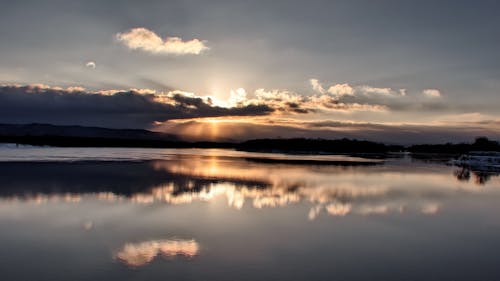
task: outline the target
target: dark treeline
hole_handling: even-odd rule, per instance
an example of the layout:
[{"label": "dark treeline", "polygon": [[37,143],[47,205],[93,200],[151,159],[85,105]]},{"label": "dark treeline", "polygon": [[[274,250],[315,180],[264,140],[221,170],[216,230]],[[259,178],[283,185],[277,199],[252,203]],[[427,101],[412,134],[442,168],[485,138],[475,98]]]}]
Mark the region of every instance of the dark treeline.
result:
[{"label": "dark treeline", "polygon": [[239,144],[237,148],[241,150],[252,151],[279,152],[299,152],[303,153],[314,152],[337,153],[349,153],[353,152],[360,153],[380,153],[401,151],[405,150],[403,146],[393,145],[387,145],[375,142],[349,139],[339,139],[335,140],[319,139],[293,138],[295,139],[259,139],[246,141]]},{"label": "dark treeline", "polygon": [[142,139],[106,138],[92,137],[55,136],[45,135],[32,136],[30,135],[20,136],[4,136],[0,135],[0,142],[7,143],[13,143],[25,145],[65,147],[133,147],[156,148],[233,148],[245,151],[280,152],[291,153],[381,153],[395,151],[403,151],[404,147],[373,142],[347,139],[332,140],[320,139],[307,139],[303,138],[293,139],[259,139],[246,141],[241,143],[221,142],[189,142],[176,140]]},{"label": "dark treeline", "polygon": [[441,144],[431,144],[413,145],[407,148],[407,151],[414,153],[427,153],[444,154],[442,153],[451,154],[462,154],[467,153],[471,151],[500,151],[500,144],[496,141],[492,141],[485,137],[477,137],[473,143],[461,143],[455,144],[451,143]]},{"label": "dark treeline", "polygon": [[191,142],[175,140],[107,138],[90,137],[48,136],[4,136],[0,135],[0,143],[13,143],[23,145],[67,147],[114,147],[159,148],[232,148],[244,151],[269,152],[297,153],[301,154],[314,153],[374,153],[403,152],[441,154],[463,154],[472,151],[500,151],[500,145],[497,141],[493,141],[483,137],[477,139],[472,143],[464,143],[428,144],[414,145],[407,147],[399,145],[388,145],[381,143],[351,139],[339,139],[335,140],[298,138],[292,139],[258,139],[246,141],[240,143],[224,142]]}]

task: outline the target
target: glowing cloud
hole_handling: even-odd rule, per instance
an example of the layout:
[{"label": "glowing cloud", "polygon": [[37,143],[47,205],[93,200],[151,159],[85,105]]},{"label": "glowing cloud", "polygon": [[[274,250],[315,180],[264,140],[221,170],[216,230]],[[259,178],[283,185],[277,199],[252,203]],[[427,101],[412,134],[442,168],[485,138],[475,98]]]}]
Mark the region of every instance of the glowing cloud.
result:
[{"label": "glowing cloud", "polygon": [[322,86],[318,79],[310,79],[309,81],[314,91],[318,92],[322,94],[326,93],[325,89]]},{"label": "glowing cloud", "polygon": [[198,55],[204,51],[209,49],[202,40],[196,39],[185,41],[178,37],[168,37],[163,39],[154,32],[145,28],[134,28],[125,32],[116,34],[117,40],[121,42],[131,49],[136,50],[140,50],[155,54],[165,54],[182,55],[193,54]]},{"label": "glowing cloud", "polygon": [[95,69],[97,65],[96,66],[96,62],[92,61],[89,61],[85,63],[85,66],[88,68]]},{"label": "glowing cloud", "polygon": [[359,89],[360,91],[366,94],[370,94],[370,93],[374,94],[387,95],[391,95],[394,91],[390,88],[382,88],[367,86],[363,86],[359,87]]},{"label": "glowing cloud", "polygon": [[247,100],[247,94],[244,88],[239,88],[235,90],[231,90],[230,95],[228,102],[230,106],[236,106],[240,105]]},{"label": "glowing cloud", "polygon": [[364,85],[353,86],[347,83],[331,85],[327,91],[323,86],[318,79],[309,79],[310,83],[314,91],[323,94],[330,94],[339,100],[345,96],[349,96],[353,97],[358,96],[376,96],[397,97],[401,97],[406,96],[406,89],[401,89],[397,90],[392,88],[387,87],[383,88]]},{"label": "glowing cloud", "polygon": [[422,92],[425,96],[433,98],[438,98],[442,96],[440,91],[436,89],[426,89]]},{"label": "glowing cloud", "polygon": [[336,96],[353,95],[354,95],[354,89],[349,84],[345,83],[346,84],[338,84],[331,86],[328,90],[329,93]]}]

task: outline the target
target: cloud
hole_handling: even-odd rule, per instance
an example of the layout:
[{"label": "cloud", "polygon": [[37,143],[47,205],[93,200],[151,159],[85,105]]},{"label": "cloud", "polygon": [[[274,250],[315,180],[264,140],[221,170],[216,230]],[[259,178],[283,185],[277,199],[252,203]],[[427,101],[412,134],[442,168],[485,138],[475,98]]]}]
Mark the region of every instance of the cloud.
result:
[{"label": "cloud", "polygon": [[324,94],[328,93],[340,99],[343,96],[348,96],[363,95],[367,96],[371,95],[400,96],[406,96],[406,89],[401,89],[398,91],[391,88],[384,88],[374,87],[366,85],[356,86],[352,86],[348,83],[338,84],[331,85],[326,92],[324,85],[320,83],[318,79],[312,79],[309,80],[312,87],[314,91],[319,93]]},{"label": "cloud", "polygon": [[377,104],[373,104],[353,102],[344,102],[334,96],[326,94],[307,96],[285,90],[271,90],[259,89],[255,91],[256,100],[248,100],[251,102],[263,103],[271,106],[281,113],[295,113],[300,114],[323,111],[324,112],[329,111],[342,112],[367,111],[380,112],[388,110],[385,106]]},{"label": "cloud", "polygon": [[230,95],[230,99],[229,97],[228,104],[231,106],[236,106],[246,101],[247,99],[247,94],[244,88],[239,88],[235,90],[231,90]]},{"label": "cloud", "polygon": [[158,93],[150,89],[114,90],[92,92],[76,87],[64,89],[59,87],[51,87],[44,85],[33,85],[31,86],[0,86],[0,123],[49,123],[61,125],[75,125],[98,126],[117,128],[147,128],[156,122],[161,122],[172,119],[230,116],[252,116],[267,115],[272,113],[276,110],[267,105],[250,103],[231,107],[224,107],[213,105],[208,97],[199,97],[192,94],[180,91],[173,91],[165,93]]},{"label": "cloud", "polygon": [[393,89],[389,88],[381,88],[368,86],[364,85],[366,86],[362,86],[358,87],[359,91],[365,94],[374,94],[385,95],[389,96],[395,93],[395,92]]},{"label": "cloud", "polygon": [[434,98],[438,98],[442,96],[440,91],[436,89],[426,89],[421,93],[424,95],[428,97]]},{"label": "cloud", "polygon": [[73,125],[96,126],[115,128],[149,128],[155,124],[170,120],[203,118],[248,116],[250,117],[271,115],[275,117],[315,114],[316,118],[320,114],[375,114],[397,110],[401,111],[416,110],[442,110],[448,108],[442,99],[417,99],[408,97],[404,89],[398,91],[388,88],[379,88],[367,86],[352,86],[346,83],[332,85],[326,90],[317,79],[311,79],[310,83],[316,90],[324,93],[305,95],[287,90],[277,89],[258,89],[253,92],[248,92],[243,88],[232,90],[227,100],[222,100],[212,96],[202,96],[179,90],[168,90],[164,92],[151,89],[106,90],[90,91],[78,86],[64,88],[38,84],[34,85],[0,85],[0,113],[0,123],[50,123],[58,125]]},{"label": "cloud", "polygon": [[85,66],[88,68],[95,69],[97,65],[96,66],[96,62],[92,61],[89,61],[85,63]]},{"label": "cloud", "polygon": [[325,90],[322,86],[318,79],[310,79],[309,81],[314,91],[318,92],[322,94],[325,94],[326,92]]},{"label": "cloud", "polygon": [[305,96],[285,90],[271,90],[259,89],[248,95],[245,89],[241,88],[232,91],[228,100],[221,100],[208,96],[198,96],[193,93],[176,90],[165,92],[160,92],[150,89],[109,90],[89,91],[81,87],[71,87],[65,88],[42,85],[11,86],[0,86],[0,112],[0,122],[7,123],[49,123],[61,125],[74,125],[101,126],[113,128],[148,128],[154,124],[174,119],[186,119],[215,117],[248,116],[252,117],[267,115],[279,116],[284,115],[299,115],[324,112],[339,112],[347,113],[359,111],[383,112],[387,109],[382,105],[352,102],[341,102],[329,94],[321,95]]},{"label": "cloud", "polygon": [[193,54],[198,55],[209,49],[202,40],[196,39],[185,41],[178,37],[168,37],[163,39],[154,32],[145,28],[134,28],[125,32],[116,34],[116,39],[132,50],[140,50],[154,54],[179,55]]},{"label": "cloud", "polygon": [[[384,107],[387,112],[389,110],[394,111],[423,111],[442,111],[446,109],[451,109],[450,105],[444,103],[442,99],[429,99],[423,100],[420,95],[408,95],[408,91],[404,88],[376,87],[368,85],[351,85],[347,83],[331,85],[326,92],[325,87],[316,79],[310,79],[311,85],[314,91],[323,95],[329,95],[335,100],[337,104],[357,104]],[[432,98],[438,98],[442,96],[439,90],[433,89],[427,89],[422,92],[424,96]]]},{"label": "cloud", "polygon": [[[499,136],[500,123],[495,116],[479,116],[477,120],[467,119],[469,123],[455,121],[464,119],[452,115],[447,119],[435,119],[432,123],[415,121],[404,124],[396,124],[382,121],[389,111],[410,111],[414,114],[421,110],[450,110],[442,99],[426,99],[421,96],[403,96],[404,91],[386,90],[386,88],[371,88],[361,87],[367,92],[361,92],[360,87],[347,84],[337,84],[330,87],[326,94],[303,95],[287,90],[274,89],[270,90],[258,89],[253,92],[248,92],[242,88],[231,91],[230,96],[226,101],[209,96],[199,96],[193,93],[177,90],[163,92],[152,89],[109,90],[91,91],[81,87],[62,88],[39,84],[22,86],[16,85],[0,85],[0,123],[49,123],[57,125],[77,125],[116,128],[152,128],[175,134],[184,134],[186,139],[230,139],[239,140],[260,137],[318,137],[329,138],[348,137],[390,142],[412,143],[417,142],[444,142],[454,139],[458,141],[471,139],[477,135]],[[215,132],[210,125],[207,120],[216,118],[219,130]],[[380,123],[358,122],[373,117]],[[349,115],[357,122],[346,121]],[[201,132],[194,136],[192,132]]]},{"label": "cloud", "polygon": [[348,84],[346,83],[344,84],[337,84],[332,86],[328,89],[328,93],[340,97],[346,95],[350,95],[350,96],[354,95],[354,88]]}]

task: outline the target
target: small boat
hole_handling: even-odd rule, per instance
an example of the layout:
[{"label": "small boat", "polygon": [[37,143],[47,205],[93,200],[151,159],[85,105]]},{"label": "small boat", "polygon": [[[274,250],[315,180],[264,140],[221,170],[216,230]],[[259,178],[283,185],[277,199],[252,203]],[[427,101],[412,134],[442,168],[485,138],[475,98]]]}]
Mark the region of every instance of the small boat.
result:
[{"label": "small boat", "polygon": [[457,166],[470,168],[472,170],[483,171],[500,172],[500,152],[482,151],[474,151],[467,154],[462,155],[457,159],[451,160],[450,164]]}]

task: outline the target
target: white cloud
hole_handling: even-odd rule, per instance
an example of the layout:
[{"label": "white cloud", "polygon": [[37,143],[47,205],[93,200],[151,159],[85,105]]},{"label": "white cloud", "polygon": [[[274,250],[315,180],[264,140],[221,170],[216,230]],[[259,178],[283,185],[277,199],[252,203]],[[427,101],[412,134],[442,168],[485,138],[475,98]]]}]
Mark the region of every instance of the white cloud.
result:
[{"label": "white cloud", "polygon": [[322,94],[325,94],[326,92],[325,90],[322,86],[318,79],[310,79],[309,81],[314,91],[318,92]]},{"label": "white cloud", "polygon": [[97,65],[96,66],[96,62],[92,61],[89,61],[85,63],[85,66],[88,68],[95,69]]},{"label": "white cloud", "polygon": [[390,95],[394,92],[393,91],[391,88],[380,88],[368,86],[360,86],[359,89],[362,92],[366,94],[377,94],[386,95]]},{"label": "white cloud", "polygon": [[341,97],[346,96],[358,96],[362,95],[367,96],[376,96],[376,95],[392,97],[402,96],[406,96],[406,89],[399,89],[399,91],[388,87],[384,88],[373,87],[368,85],[354,86],[347,83],[340,84],[336,84],[331,86],[326,90],[318,79],[309,79],[309,81],[314,91],[322,94],[326,94],[328,93],[340,99]]},{"label": "white cloud", "polygon": [[349,95],[351,96],[354,95],[354,88],[348,84],[346,83],[344,84],[338,84],[331,86],[328,90],[329,93],[340,97],[340,96]]},{"label": "white cloud", "polygon": [[243,88],[238,88],[238,89],[230,91],[230,96],[228,101],[230,106],[237,106],[247,100],[247,94],[245,89]]},{"label": "white cloud", "polygon": [[178,37],[168,37],[163,39],[154,32],[145,28],[134,28],[125,32],[116,34],[116,38],[123,43],[129,48],[135,50],[140,50],[156,54],[168,54],[179,55],[194,54],[198,55],[204,51],[209,49],[202,40],[196,39],[185,41]]},{"label": "white cloud", "polygon": [[429,97],[436,98],[438,98],[442,96],[440,91],[436,89],[426,89],[422,92],[425,96]]}]

